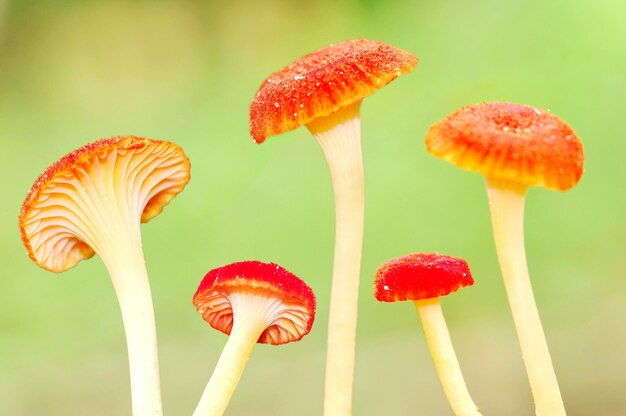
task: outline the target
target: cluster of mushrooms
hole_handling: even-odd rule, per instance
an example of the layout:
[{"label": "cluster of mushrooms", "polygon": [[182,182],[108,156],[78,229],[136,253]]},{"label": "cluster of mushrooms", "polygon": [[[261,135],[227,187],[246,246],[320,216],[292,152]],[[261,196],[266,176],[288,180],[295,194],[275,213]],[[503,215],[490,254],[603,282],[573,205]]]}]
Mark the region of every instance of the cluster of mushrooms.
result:
[{"label": "cluster of mushrooms", "polygon": [[[140,224],[154,218],[185,186],[190,178],[190,162],[181,148],[170,142],[127,136],[100,140],[86,145],[61,158],[40,175],[26,197],[19,216],[20,234],[30,257],[38,266],[59,273],[98,253],[109,273],[120,305],[128,348],[133,416],[162,416],[155,320],[149,282],[142,249]],[[257,143],[305,124],[320,145],[326,157],[332,179],[336,209],[336,234],[328,329],[324,414],[330,416],[351,415],[358,297],[364,218],[364,186],[360,126],[360,107],[362,99],[413,68],[419,63],[415,55],[382,42],[361,39],[335,44],[306,55],[264,80],[250,107],[250,134]],[[525,257],[523,234],[523,211],[526,188],[538,185],[563,192],[578,183],[583,171],[583,148],[575,132],[556,115],[531,106],[493,101],[465,107],[434,124],[425,135],[428,152],[467,170],[479,172],[485,176],[497,253],[538,416],[566,415],[532,290]],[[193,296],[193,305],[210,325],[230,336],[193,415],[223,415],[256,343],[281,344],[299,340],[312,329],[317,302],[309,285],[277,264],[244,260],[209,271]],[[385,262],[375,273],[374,296],[381,302],[414,301],[445,394],[455,415],[481,415],[465,385],[440,306],[439,298],[474,283],[468,264],[461,259],[434,253],[414,253]]]}]

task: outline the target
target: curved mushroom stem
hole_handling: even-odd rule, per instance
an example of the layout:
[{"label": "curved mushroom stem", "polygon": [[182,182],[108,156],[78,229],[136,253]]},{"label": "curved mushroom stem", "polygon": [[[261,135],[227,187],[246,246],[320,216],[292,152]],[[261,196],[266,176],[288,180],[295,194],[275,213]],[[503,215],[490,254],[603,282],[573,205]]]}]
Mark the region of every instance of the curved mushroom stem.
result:
[{"label": "curved mushroom stem", "polygon": [[229,337],[211,377],[192,416],[219,416],[224,413],[236,388],[253,349],[263,331],[268,327],[274,318],[274,312],[280,308],[280,301],[259,295],[245,294],[239,296],[237,294],[229,296],[232,305],[234,321]]},{"label": "curved mushroom stem", "polygon": [[264,328],[242,328],[249,325],[242,321],[238,321],[240,324],[235,323],[231,333],[212,375],[192,416],[218,416],[224,413],[236,388],[253,349],[258,339]]},{"label": "curved mushroom stem", "polygon": [[439,298],[433,298],[414,302],[422,323],[423,330],[438,374],[445,394],[453,411],[456,416],[481,416],[480,412],[474,403],[468,391],[455,353],[441,308]]},{"label": "curved mushroom stem", "polygon": [[536,414],[542,416],[557,416],[566,414],[534,297],[528,272],[524,245],[523,216],[526,188],[509,183],[504,183],[487,179],[487,187],[496,249],[521,349],[536,407]]},{"label": "curved mushroom stem", "polygon": [[359,111],[360,101],[328,116],[311,122],[307,126],[318,141],[326,157],[332,179],[335,199],[336,220],[334,262],[329,315],[324,410],[324,415],[352,415],[352,393],[355,353],[358,295],[364,219],[364,184]]},{"label": "curved mushroom stem", "polygon": [[127,344],[130,374],[132,405],[132,412],[134,416],[158,416],[162,415],[156,328],[150,287],[140,240],[138,235],[134,238],[121,238],[112,245],[113,249],[99,253],[103,260],[108,270],[116,292],[121,311]]}]

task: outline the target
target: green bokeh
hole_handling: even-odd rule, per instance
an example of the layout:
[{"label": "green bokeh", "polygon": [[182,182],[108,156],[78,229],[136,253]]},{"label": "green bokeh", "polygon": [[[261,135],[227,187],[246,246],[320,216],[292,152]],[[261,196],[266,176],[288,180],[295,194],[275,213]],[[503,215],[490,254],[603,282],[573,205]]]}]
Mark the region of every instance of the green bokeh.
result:
[{"label": "green bokeh", "polygon": [[626,325],[623,318],[626,305],[626,167],[622,159],[626,153],[626,2],[619,0],[540,1],[358,1],[346,2],[230,1],[0,1],[0,179],[4,195],[0,215],[0,415],[122,415],[130,412],[126,351],[118,307],[106,271],[97,257],[59,276],[36,267],[25,254],[17,228],[18,208],[35,178],[55,159],[87,142],[123,133],[174,141],[184,148],[192,163],[192,181],[159,218],[143,226],[144,249],[155,298],[165,412],[171,415],[191,414],[225,342],[225,336],[208,328],[189,301],[204,272],[237,259],[275,261],[306,280],[318,295],[319,310],[313,332],[297,344],[256,348],[227,415],[321,415],[328,296],[333,244],[333,203],[329,175],[320,149],[304,128],[269,140],[261,146],[252,143],[248,133],[248,104],[264,78],[294,59],[326,44],[359,37],[382,40],[415,53],[421,59],[418,68],[364,101],[362,115],[366,186],[366,226],[363,259],[354,407],[356,415],[450,414],[411,305],[379,305],[370,294],[375,267],[392,257],[418,251],[436,251],[467,258],[478,284],[442,302],[470,391],[486,415],[532,415],[532,403],[495,258],[484,187],[479,175],[463,172],[427,154],[422,140],[429,125],[462,105],[493,100],[521,102],[549,109],[571,124],[583,140],[586,156],[585,174],[580,184],[566,194],[532,189],[527,198],[526,239],[531,277],[569,416],[626,415]]}]

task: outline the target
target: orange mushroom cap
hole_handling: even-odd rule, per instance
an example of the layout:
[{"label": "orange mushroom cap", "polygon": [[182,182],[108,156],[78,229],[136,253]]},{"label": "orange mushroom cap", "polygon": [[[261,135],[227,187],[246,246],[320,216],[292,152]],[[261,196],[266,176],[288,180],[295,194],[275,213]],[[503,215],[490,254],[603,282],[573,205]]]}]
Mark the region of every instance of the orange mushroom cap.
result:
[{"label": "orange mushroom cap", "polygon": [[391,302],[412,300],[414,301],[439,297],[447,295],[463,287],[473,285],[474,281],[467,262],[462,259],[434,253],[432,254],[415,253],[389,260],[379,267],[375,275],[374,288],[374,294],[377,300],[383,302]]},{"label": "orange mushroom cap", "polygon": [[257,342],[277,345],[300,340],[305,335],[310,332],[315,318],[316,300],[312,289],[303,281],[282,267],[273,263],[265,263],[258,261],[242,261],[211,270],[206,274],[193,297],[193,304],[202,315],[204,320],[214,328],[229,335],[236,317],[229,298],[233,293],[244,294],[261,295],[273,300],[278,300],[282,305],[278,314],[274,311],[269,325],[261,334]]},{"label": "orange mushroom cap", "polygon": [[[128,182],[124,197],[137,198],[127,206],[138,208],[136,214],[141,222],[146,222],[160,213],[165,205],[184,188],[190,177],[190,165],[181,148],[173,143],[133,136],[119,136],[99,140],[83,146],[59,159],[41,174],[30,189],[19,213],[19,224],[22,240],[31,259],[42,267],[52,271],[59,272],[74,266],[82,259],[88,259],[94,255],[94,249],[78,235],[81,227],[74,222],[66,221],[68,214],[79,217],[90,216],[89,210],[72,200],[72,190],[79,193],[97,181],[103,180],[103,174],[113,187],[124,181]],[[94,179],[90,177],[96,165],[104,165],[113,154],[107,174],[99,172]],[[114,197],[111,192],[101,197]],[[77,183],[83,189],[76,190]]]},{"label": "orange mushroom cap", "polygon": [[371,94],[403,74],[412,70],[418,63],[417,58],[411,53],[382,42],[363,39],[358,39],[331,45],[304,56],[283,69],[271,75],[261,86],[251,104],[250,111],[250,131],[253,138],[257,143],[262,143],[268,136],[277,135],[308,123],[316,118],[326,116]]},{"label": "orange mushroom cap", "polygon": [[490,102],[464,107],[431,126],[425,139],[427,150],[434,155],[467,170],[480,172],[487,178],[515,183],[527,186],[543,186],[549,189],[564,191],[574,186],[582,176],[584,159],[582,144],[573,129],[558,117],[544,110],[527,105],[499,102]]}]

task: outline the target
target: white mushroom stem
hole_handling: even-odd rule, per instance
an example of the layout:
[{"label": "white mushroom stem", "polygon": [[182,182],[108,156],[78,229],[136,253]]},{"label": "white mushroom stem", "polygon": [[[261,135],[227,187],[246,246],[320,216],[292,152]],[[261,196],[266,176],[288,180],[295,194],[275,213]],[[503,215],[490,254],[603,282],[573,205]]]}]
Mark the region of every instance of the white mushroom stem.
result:
[{"label": "white mushroom stem", "polygon": [[[222,296],[220,302],[229,302],[232,306],[233,325],[227,342],[196,409],[192,415],[197,416],[218,416],[224,413],[236,388],[253,349],[261,334],[276,320],[281,319],[281,315],[285,309],[284,303],[277,299],[248,292],[239,293],[235,292],[230,294],[227,301]],[[292,309],[297,308],[291,305]]]},{"label": "white mushroom stem", "polygon": [[101,254],[109,272],[116,292],[122,315],[128,351],[133,415],[138,416],[162,416],[156,331],[152,300],[149,282],[140,241],[130,243],[121,239],[116,244],[114,251],[109,252],[105,255]]},{"label": "white mushroom stem", "polygon": [[422,323],[423,330],[441,383],[445,394],[453,411],[456,416],[481,416],[468,391],[452,344],[440,303],[439,298],[434,298],[414,302]]},{"label": "white mushroom stem", "polygon": [[534,298],[527,266],[524,243],[523,218],[526,188],[507,183],[496,182],[488,179],[487,186],[496,249],[516,329],[538,416],[561,416],[566,414],[547,344]]},{"label": "white mushroom stem", "polygon": [[324,414],[330,416],[352,415],[352,394],[355,354],[358,294],[364,222],[364,186],[360,123],[360,101],[327,116],[316,120],[306,125],[320,144],[327,160],[333,184],[336,214],[334,263],[329,314],[324,409]]}]

